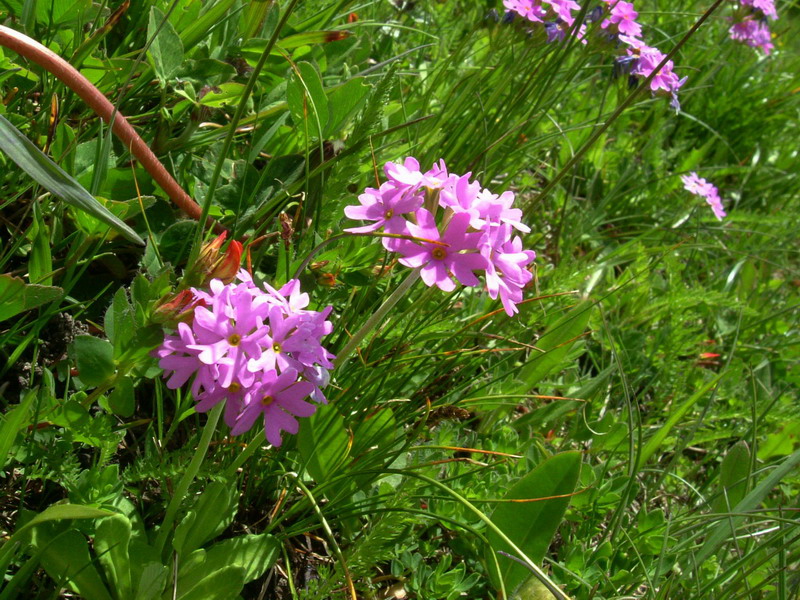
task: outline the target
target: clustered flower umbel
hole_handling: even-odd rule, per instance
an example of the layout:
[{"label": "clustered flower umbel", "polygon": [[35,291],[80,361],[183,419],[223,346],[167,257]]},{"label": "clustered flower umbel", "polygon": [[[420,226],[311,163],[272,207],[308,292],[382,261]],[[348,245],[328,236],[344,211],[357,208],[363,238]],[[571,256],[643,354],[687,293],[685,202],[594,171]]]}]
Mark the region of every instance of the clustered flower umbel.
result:
[{"label": "clustered flower umbel", "polygon": [[768,20],[777,20],[778,15],[774,5],[774,0],[741,0],[733,18],[734,23],[729,30],[730,38],[754,48],[759,48],[768,56],[774,47],[771,39],[771,34],[768,24]]},{"label": "clustered flower umbel", "polygon": [[698,176],[696,172],[691,172],[687,175],[682,175],[681,179],[684,185],[684,189],[697,196],[703,197],[710,206],[716,218],[721,221],[726,215],[717,187],[706,180]]},{"label": "clustered flower umbel", "polygon": [[[600,36],[603,42],[611,43],[622,53],[616,59],[614,74],[627,74],[634,85],[639,77],[643,79],[649,77],[666,56],[656,48],[649,46],[641,39],[642,27],[637,21],[638,14],[632,2],[621,0],[600,0],[601,4],[588,13],[587,22],[600,22]],[[574,27],[575,18],[573,13],[582,9],[574,0],[502,0],[509,14],[522,16],[529,21],[543,25],[549,41],[564,39],[568,31],[573,31],[582,43],[586,43],[586,24]],[[674,63],[670,59],[651,80],[649,86],[653,95],[668,95],[671,99],[671,106],[677,110],[680,106],[677,95],[687,78],[679,78],[674,72]]]},{"label": "clustered flower umbel", "polygon": [[377,188],[368,188],[359,197],[360,205],[345,207],[345,215],[352,219],[370,221],[369,225],[345,230],[353,233],[382,232],[390,234],[412,236],[414,240],[385,236],[382,241],[385,248],[400,255],[399,263],[419,270],[423,282],[447,292],[456,289],[456,282],[466,286],[480,286],[476,273],[482,273],[491,299],[499,297],[507,314],[511,316],[518,312],[516,304],[522,301],[522,290],[533,277],[528,267],[536,257],[535,252],[523,249],[522,240],[515,232],[530,232],[529,228],[521,222],[522,210],[512,207],[515,196],[510,190],[498,195],[482,187],[478,181],[470,181],[471,173],[460,175],[449,173],[443,159],[423,174],[416,159],[408,156],[403,163],[388,162],[383,169],[388,180]]},{"label": "clustered flower umbel", "polygon": [[191,389],[198,412],[206,412],[221,402],[225,403],[224,418],[234,436],[246,432],[263,416],[265,437],[274,446],[281,446],[281,432],[297,433],[299,425],[296,417],[308,417],[316,411],[315,405],[306,401],[327,402],[322,390],[328,383],[333,356],[321,344],[321,339],[332,330],[331,322],[327,320],[332,308],[328,307],[322,311],[308,310],[309,296],[301,292],[299,280],[292,280],[278,290],[266,284],[263,288],[256,285],[247,271],[239,270],[228,284],[219,278],[210,279],[208,291],[192,288],[181,293],[184,312],[176,318],[177,332],[166,335],[160,347],[152,353],[158,358],[169,388],[177,389],[193,378]]}]

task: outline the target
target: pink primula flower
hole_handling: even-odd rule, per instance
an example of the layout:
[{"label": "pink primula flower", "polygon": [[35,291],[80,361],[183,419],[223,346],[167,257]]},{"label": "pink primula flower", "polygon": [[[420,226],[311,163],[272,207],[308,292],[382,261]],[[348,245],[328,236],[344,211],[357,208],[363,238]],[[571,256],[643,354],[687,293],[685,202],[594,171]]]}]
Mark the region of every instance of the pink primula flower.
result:
[{"label": "pink primula flower", "polygon": [[715,186],[704,179],[699,177],[696,172],[691,172],[687,175],[682,175],[681,179],[684,185],[684,189],[695,195],[704,197],[711,208],[716,218],[720,221],[727,216],[719,196],[718,190]]},{"label": "pink primula flower", "polygon": [[[386,248],[401,255],[399,262],[405,266],[419,270],[425,285],[435,286],[446,292],[453,291],[458,283],[465,286],[480,286],[479,274],[484,274],[486,287],[492,300],[499,297],[507,314],[512,317],[517,311],[515,304],[522,301],[522,290],[533,277],[529,267],[536,253],[522,249],[522,239],[512,236],[514,231],[526,233],[531,229],[522,222],[522,210],[513,206],[515,196],[510,190],[497,195],[483,188],[479,182],[471,179],[471,174],[459,175],[449,173],[443,160],[423,174],[416,159],[406,158],[399,169],[398,163],[388,163],[385,171],[390,179],[377,190],[370,189],[366,192],[377,196],[366,201],[369,206],[392,206],[399,191],[424,194],[424,208],[408,209],[416,204],[403,205],[388,218],[377,210],[367,210],[363,196],[358,197],[363,206],[347,207],[344,212],[348,217],[374,221],[374,225],[346,230],[352,232],[374,231],[399,232],[401,221],[389,221],[401,215],[402,233],[415,239],[393,240]],[[442,215],[437,223],[436,212]]]},{"label": "pink primula flower", "polygon": [[333,367],[331,354],[321,345],[321,338],[331,332],[333,326],[327,319],[332,307],[320,311],[308,310],[309,296],[301,292],[298,280],[293,280],[278,290],[268,286],[266,291],[254,283],[248,272],[241,270],[237,275],[238,282],[226,284],[217,279],[211,281],[209,292],[193,288],[191,292],[202,305],[195,308],[193,322],[178,322],[177,333],[168,335],[153,355],[158,358],[169,388],[177,389],[193,378],[191,388],[197,412],[206,412],[221,402],[225,402],[225,420],[234,435],[247,431],[261,414],[265,418],[265,434],[272,445],[280,446],[280,431],[297,432],[296,416],[308,416],[314,412],[314,405],[303,403],[302,399],[309,396],[316,402],[326,402],[322,389],[328,384],[327,370]]}]

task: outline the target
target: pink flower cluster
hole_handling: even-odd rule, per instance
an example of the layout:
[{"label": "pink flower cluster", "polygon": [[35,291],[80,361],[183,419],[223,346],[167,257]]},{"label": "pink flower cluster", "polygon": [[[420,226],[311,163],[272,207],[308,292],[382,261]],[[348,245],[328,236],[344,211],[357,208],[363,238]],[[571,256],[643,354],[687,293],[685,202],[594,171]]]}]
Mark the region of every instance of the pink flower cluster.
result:
[{"label": "pink flower cluster", "polygon": [[309,397],[316,402],[327,402],[321,390],[327,385],[333,357],[320,343],[321,338],[331,332],[333,326],[327,319],[331,306],[322,311],[307,310],[309,296],[301,292],[299,282],[294,279],[278,290],[266,285],[266,292],[255,284],[247,271],[240,270],[237,275],[238,282],[225,284],[218,279],[211,280],[209,292],[191,288],[197,303],[191,323],[179,322],[175,334],[167,335],[161,345],[153,354],[158,358],[169,388],[177,389],[194,377],[191,388],[198,412],[204,412],[225,401],[225,420],[234,435],[248,431],[262,415],[266,439],[275,446],[281,445],[281,431],[297,433],[299,425],[296,417],[306,417],[315,413],[315,406],[305,401]]},{"label": "pink flower cluster", "polygon": [[[486,287],[492,300],[499,296],[507,314],[512,317],[518,310],[516,306],[522,299],[522,289],[533,279],[528,267],[536,257],[535,252],[523,249],[522,240],[515,232],[530,232],[529,228],[521,222],[522,210],[512,207],[515,197],[510,190],[498,195],[482,187],[478,181],[470,181],[471,173],[460,175],[449,173],[443,160],[424,173],[416,159],[409,157],[402,163],[387,162],[384,168],[388,180],[378,188],[368,188],[359,197],[360,205],[345,207],[345,215],[352,219],[371,221],[369,225],[347,229],[350,233],[382,232],[415,238],[414,240],[395,237],[383,237],[384,248],[401,255],[399,263],[418,270],[424,282],[447,292],[454,290],[457,282],[466,286],[480,286],[476,272],[484,275]],[[442,213],[437,222],[436,214],[441,208]]]},{"label": "pink flower cluster", "polygon": [[[632,2],[621,0],[601,0],[602,5],[588,13],[587,21],[600,22],[601,39],[612,43],[623,52],[616,60],[615,73],[628,75],[632,78],[648,78],[666,56],[656,48],[647,45],[641,40],[642,26],[637,22],[638,14]],[[543,24],[549,41],[564,39],[568,31],[572,29],[583,44],[587,43],[585,24],[573,30],[575,19],[573,13],[580,10],[580,5],[571,0],[503,0],[508,14],[521,16],[531,22]],[[670,96],[672,106],[677,110],[680,106],[676,94],[686,81],[685,77],[681,79],[673,72],[674,64],[670,59],[649,82],[652,93]],[[752,2],[770,2],[773,0],[748,0]]]},{"label": "pink flower cluster", "polygon": [[682,175],[681,179],[686,190],[695,195],[704,197],[711,208],[716,218],[721,221],[726,216],[718,190],[715,186],[704,179],[699,177],[696,172],[691,172],[687,175]]},{"label": "pink flower cluster", "polygon": [[774,0],[740,0],[741,7],[734,14],[734,23],[729,30],[730,38],[754,48],[759,48],[768,56],[774,48],[771,38],[771,32],[768,25],[768,19],[776,20],[778,15],[774,5]]}]

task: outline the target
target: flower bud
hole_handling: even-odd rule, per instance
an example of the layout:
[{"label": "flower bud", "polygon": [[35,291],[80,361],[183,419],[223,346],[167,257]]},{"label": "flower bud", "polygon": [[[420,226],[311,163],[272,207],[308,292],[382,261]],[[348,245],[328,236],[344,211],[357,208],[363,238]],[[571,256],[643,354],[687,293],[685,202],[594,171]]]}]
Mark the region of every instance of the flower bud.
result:
[{"label": "flower bud", "polygon": [[225,252],[221,252],[221,248],[226,238],[228,232],[224,232],[216,238],[202,247],[196,263],[189,271],[199,280],[199,286],[204,287],[213,279],[219,279],[226,284],[231,283],[239,269],[243,250],[242,244],[235,240],[230,242]]},{"label": "flower bud", "polygon": [[194,310],[198,305],[204,305],[203,300],[196,297],[191,290],[185,289],[171,297],[167,296],[156,305],[153,311],[152,322],[160,324],[176,325],[180,322],[191,322],[193,318]]}]

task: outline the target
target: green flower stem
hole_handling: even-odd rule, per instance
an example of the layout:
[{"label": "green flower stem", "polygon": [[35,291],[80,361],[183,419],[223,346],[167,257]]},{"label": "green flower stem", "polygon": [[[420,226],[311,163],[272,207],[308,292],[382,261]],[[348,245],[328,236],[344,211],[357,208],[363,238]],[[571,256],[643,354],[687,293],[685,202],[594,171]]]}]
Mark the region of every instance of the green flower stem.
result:
[{"label": "green flower stem", "polygon": [[210,412],[202,433],[201,438],[194,455],[178,485],[167,508],[166,513],[155,542],[156,551],[161,555],[181,504],[198,472],[204,459],[223,409],[224,404],[220,403]]},{"label": "green flower stem", "polygon": [[345,346],[338,354],[334,362],[334,368],[338,368],[346,361],[349,356],[363,340],[378,324],[383,322],[385,316],[407,292],[420,276],[420,269],[415,269],[395,290],[384,302],[378,309],[352,337]]},{"label": "green flower stem", "polygon": [[233,478],[236,474],[237,470],[261,447],[264,440],[263,429],[258,429],[256,436],[246,446],[244,450],[225,471],[224,476],[227,479]]}]

